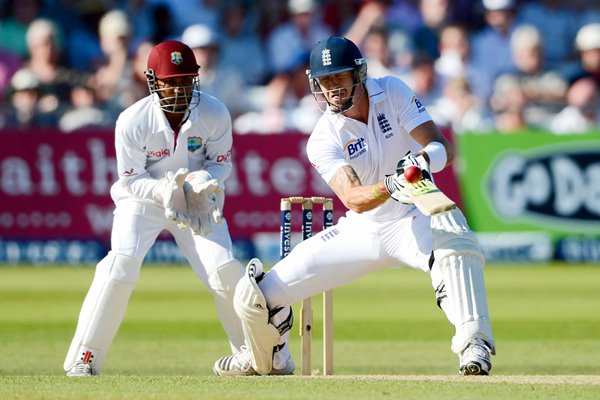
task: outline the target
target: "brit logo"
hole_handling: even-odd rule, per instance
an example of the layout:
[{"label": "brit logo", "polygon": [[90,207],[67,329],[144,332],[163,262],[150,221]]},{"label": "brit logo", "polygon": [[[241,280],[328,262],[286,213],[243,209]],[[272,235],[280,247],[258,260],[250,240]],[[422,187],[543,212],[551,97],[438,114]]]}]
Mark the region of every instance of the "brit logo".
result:
[{"label": "brit logo", "polygon": [[194,152],[202,147],[202,138],[200,137],[189,137],[187,143],[187,147],[189,152]]},{"label": "brit logo", "polygon": [[344,151],[347,151],[350,159],[353,159],[366,152],[366,144],[364,138],[360,138],[358,139],[353,139],[346,143],[344,147]]},{"label": "brit logo", "polygon": [[323,66],[328,66],[332,64],[330,49],[323,49],[322,52],[322,62]]},{"label": "brit logo", "polygon": [[172,52],[171,55],[171,62],[177,65],[181,64],[184,61],[180,52]]},{"label": "brit logo", "polygon": [[389,131],[393,130],[392,129],[385,115],[385,114],[382,113],[377,115],[377,118],[380,129],[384,134]]}]

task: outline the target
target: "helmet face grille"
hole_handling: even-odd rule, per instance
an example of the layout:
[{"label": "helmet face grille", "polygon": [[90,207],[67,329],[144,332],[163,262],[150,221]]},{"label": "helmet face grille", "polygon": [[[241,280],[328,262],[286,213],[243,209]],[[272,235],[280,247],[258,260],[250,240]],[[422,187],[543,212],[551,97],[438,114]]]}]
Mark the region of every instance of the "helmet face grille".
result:
[{"label": "helmet face grille", "polygon": [[199,79],[197,76],[193,78],[191,85],[163,88],[158,87],[156,78],[153,70],[147,70],[146,75],[149,89],[151,94],[156,93],[158,96],[158,106],[164,111],[170,113],[183,114],[199,105],[200,98],[199,93],[193,94],[195,92],[199,92]]},{"label": "helmet face grille", "polygon": [[[366,79],[367,71],[367,65],[358,48],[352,41],[342,37],[331,37],[326,40],[317,43],[311,52],[310,59],[310,68],[307,72],[310,88],[321,110],[324,111],[328,104],[332,112],[337,113],[342,113],[348,110],[355,104],[358,97],[362,95],[365,91],[363,83]],[[344,98],[341,107],[335,107],[327,101],[326,94],[322,89],[319,84],[318,78],[330,75],[337,74],[348,71],[353,71],[353,84],[346,88],[351,95]]]}]

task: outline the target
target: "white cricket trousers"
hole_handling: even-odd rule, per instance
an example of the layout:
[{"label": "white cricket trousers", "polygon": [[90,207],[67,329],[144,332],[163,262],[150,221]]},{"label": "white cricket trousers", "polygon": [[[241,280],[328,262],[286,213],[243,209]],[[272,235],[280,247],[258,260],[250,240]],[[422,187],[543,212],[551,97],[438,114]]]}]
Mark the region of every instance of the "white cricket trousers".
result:
[{"label": "white cricket trousers", "polygon": [[269,309],[290,305],[321,292],[345,285],[360,277],[381,269],[394,266],[408,266],[431,274],[432,286],[436,288],[442,281],[441,274],[437,268],[430,271],[429,262],[432,251],[432,231],[430,225],[430,217],[424,215],[415,208],[400,219],[383,222],[374,222],[357,213],[349,213],[340,219],[336,225],[298,244],[287,257],[276,264],[258,285],[265,296]]},{"label": "white cricket trousers", "polygon": [[[237,352],[245,342],[242,327],[233,307],[233,297],[237,283],[244,273],[243,266],[233,257],[232,246],[226,222],[222,225],[213,224],[211,233],[207,236],[193,235],[189,228],[181,229],[172,221],[165,218],[163,208],[152,203],[133,199],[119,200],[115,211],[111,239],[111,250],[106,258],[98,263],[95,276],[80,313],[76,331],[64,364],[66,370],[84,353],[95,354],[94,367],[97,373],[101,372],[105,357],[123,317],[130,293],[137,282],[142,263],[150,248],[164,229],[170,232],[194,271],[215,299],[217,312],[230,342],[232,351]],[[129,289],[111,289],[110,270],[113,266],[111,261],[119,257],[129,260],[127,269]],[[116,293],[121,300],[110,302],[102,300]],[[108,304],[113,306],[102,306],[98,304]]]}]

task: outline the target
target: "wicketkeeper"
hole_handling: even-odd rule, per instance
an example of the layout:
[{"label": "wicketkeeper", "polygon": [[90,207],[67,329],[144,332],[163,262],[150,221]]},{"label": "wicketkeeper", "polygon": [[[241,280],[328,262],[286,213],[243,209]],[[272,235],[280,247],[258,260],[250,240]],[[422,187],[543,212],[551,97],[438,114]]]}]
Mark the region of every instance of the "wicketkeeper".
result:
[{"label": "wicketkeeper", "polygon": [[457,209],[428,216],[414,206],[402,171],[409,165],[418,165],[425,180],[448,165],[453,159],[453,150],[416,96],[401,80],[390,76],[368,80],[365,60],[355,44],[343,37],[331,37],[316,44],[310,55],[309,83],[314,96],[325,111],[313,131],[307,145],[307,153],[311,163],[349,210],[338,224],[298,244],[288,256],[279,262],[267,273],[263,273],[260,261],[255,259],[249,263],[246,274],[237,286],[234,301],[236,311],[242,320],[246,344],[239,352],[218,360],[212,369],[219,375],[246,375],[267,374],[292,364],[287,344],[291,322],[290,305],[310,296],[347,284],[362,276],[385,267],[405,265],[430,274],[438,304],[456,329],[451,348],[458,355],[460,375],[487,375],[491,368],[490,354],[495,354],[495,344],[489,317],[483,270],[485,260],[480,248],[461,211]]},{"label": "wicketkeeper", "polygon": [[231,241],[227,225],[221,214],[224,202],[224,182],[231,170],[232,129],[230,115],[223,103],[199,90],[198,65],[191,49],[179,41],[166,41],[155,46],[149,56],[146,74],[150,94],[123,111],[116,124],[115,141],[119,179],[110,190],[115,206],[110,253],[96,266],[96,273],[81,310],[76,331],[64,363],[64,368],[71,377],[97,375],[101,373],[106,355],[122,321],[131,295],[138,281],[143,259],[162,230],[169,231],[197,275],[214,297],[219,317],[229,339],[232,351],[240,350],[244,342],[242,327],[233,307],[234,287],[243,275],[243,265],[233,257]]}]

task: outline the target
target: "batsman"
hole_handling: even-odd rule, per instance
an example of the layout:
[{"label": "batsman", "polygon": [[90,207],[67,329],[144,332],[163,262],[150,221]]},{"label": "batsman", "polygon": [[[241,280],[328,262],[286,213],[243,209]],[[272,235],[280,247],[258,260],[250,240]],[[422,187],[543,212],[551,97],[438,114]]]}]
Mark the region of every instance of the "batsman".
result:
[{"label": "batsman", "polygon": [[196,274],[215,299],[217,311],[233,352],[240,350],[244,342],[242,327],[233,307],[233,297],[236,284],[243,275],[244,267],[233,256],[232,245],[227,225],[221,214],[224,203],[223,183],[231,171],[232,126],[229,114],[223,103],[199,90],[198,67],[193,51],[179,41],[166,41],[156,45],[150,53],[145,73],[150,94],[123,111],[116,122],[115,141],[119,180],[110,188],[115,207],[110,252],[98,263],[93,281],[82,306],[76,331],[64,363],[68,376],[77,377],[101,374],[107,353],[123,319],[129,299],[139,279],[142,261],[160,233],[165,230],[171,233]]},{"label": "batsman", "polygon": [[[423,180],[432,181],[432,173],[441,171],[453,161],[453,149],[434,123],[423,105],[407,85],[395,77],[367,78],[367,65],[356,45],[345,37],[330,37],[315,45],[310,55],[310,68],[307,72],[311,91],[324,112],[312,132],[307,145],[307,153],[311,163],[349,210],[335,225],[298,244],[289,255],[264,274],[260,260],[252,259],[235,290],[234,307],[242,322],[246,342],[240,351],[216,361],[213,368],[217,375],[249,375],[264,374],[293,365],[287,343],[292,320],[290,305],[310,296],[350,283],[360,277],[383,268],[406,265],[429,274],[438,304],[455,329],[450,348],[458,357],[458,372],[464,375],[489,375],[491,368],[490,354],[495,354],[495,345],[488,310],[483,271],[485,260],[479,245],[460,210],[454,207],[439,208],[414,193],[403,173],[408,166],[419,166]],[[424,212],[415,206],[416,201],[440,211]]]}]

